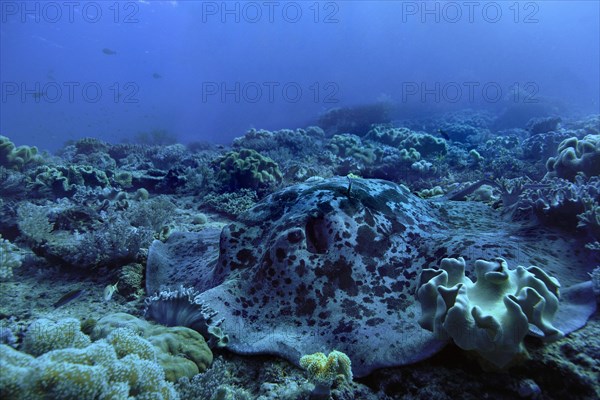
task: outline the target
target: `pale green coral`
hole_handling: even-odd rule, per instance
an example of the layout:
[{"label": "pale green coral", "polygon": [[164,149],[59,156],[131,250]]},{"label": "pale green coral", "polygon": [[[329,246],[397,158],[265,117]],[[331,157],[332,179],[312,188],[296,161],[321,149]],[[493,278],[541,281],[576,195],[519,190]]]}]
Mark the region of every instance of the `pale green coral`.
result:
[{"label": "pale green coral", "polygon": [[123,357],[129,354],[134,354],[142,359],[156,361],[156,352],[152,344],[138,335],[130,329],[126,328],[117,328],[110,333],[106,338],[107,342],[111,344],[119,357]]},{"label": "pale green coral", "polygon": [[446,140],[438,138],[426,133],[412,133],[405,139],[400,142],[399,148],[414,148],[421,156],[426,157],[436,154],[446,154],[447,150]]},{"label": "pale green coral", "polygon": [[173,400],[179,398],[171,383],[165,382],[163,369],[154,361],[145,360],[134,354],[119,358],[111,345],[102,340],[81,349],[71,349],[54,350],[35,358],[4,345],[0,345],[0,398],[25,398],[33,400],[44,399],[62,399],[84,400],[91,399],[106,400],[126,399],[132,396],[138,399],[154,399]]},{"label": "pale green coral", "polygon": [[203,337],[197,331],[184,327],[170,327],[154,324],[125,313],[114,313],[106,316],[98,321],[91,335],[93,339],[105,338],[113,344],[118,354],[138,354],[140,358],[153,360],[154,356],[163,369],[167,380],[175,382],[182,377],[192,377],[200,372],[204,372],[212,362],[212,354]]},{"label": "pale green coral", "polygon": [[600,135],[588,135],[581,139],[576,138],[578,137],[573,137],[563,140],[560,144],[557,150],[557,156],[548,158],[546,165],[548,172],[545,177],[559,177],[573,181],[578,173],[584,174],[587,178],[600,174]]},{"label": "pale green coral", "polygon": [[475,262],[476,282],[465,276],[465,262],[463,258],[456,259],[444,258],[439,269],[424,269],[420,277],[417,298],[421,304],[422,314],[419,322],[422,327],[433,332],[440,339],[452,339],[456,345],[465,350],[474,350],[486,361],[500,368],[505,366],[518,357],[527,354],[522,340],[530,329],[530,324],[543,334],[546,340],[554,340],[562,337],[563,333],[551,324],[559,305],[559,282],[539,268],[534,266],[526,268],[520,266],[510,271],[505,260],[498,258],[491,261],[479,260]]},{"label": "pale green coral", "polygon": [[328,146],[334,154],[341,158],[351,157],[366,164],[370,164],[376,161],[376,157],[375,148],[372,146],[362,142],[359,136],[349,134],[340,134],[332,137]]},{"label": "pale green coral", "polygon": [[71,195],[77,190],[77,186],[104,187],[110,186],[110,182],[105,172],[90,165],[49,166],[45,165],[36,169],[34,173],[35,175],[34,180],[31,184],[31,189],[45,195],[67,196]]},{"label": "pale green coral", "polygon": [[104,339],[91,343],[89,337],[80,331],[78,321],[72,317],[55,322],[42,319],[33,322],[26,333],[22,350],[40,356],[36,358],[5,345],[0,345],[0,398],[55,399],[97,400],[138,399],[168,400],[179,398],[172,384],[166,381],[164,370],[156,360],[157,348],[128,328],[116,328]]}]

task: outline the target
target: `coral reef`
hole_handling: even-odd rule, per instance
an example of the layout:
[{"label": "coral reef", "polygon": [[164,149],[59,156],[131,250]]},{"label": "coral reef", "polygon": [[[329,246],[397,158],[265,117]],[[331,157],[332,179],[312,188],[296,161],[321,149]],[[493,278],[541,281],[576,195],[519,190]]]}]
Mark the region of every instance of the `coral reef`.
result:
[{"label": "coral reef", "polygon": [[18,170],[23,168],[27,164],[38,159],[37,157],[38,149],[34,146],[20,146],[16,147],[8,137],[0,136],[0,166],[6,167],[6,168]]},{"label": "coral reef", "polygon": [[[153,399],[230,399],[285,400],[330,398],[335,400],[421,398],[599,398],[597,373],[600,369],[600,322],[597,313],[586,321],[598,301],[600,252],[600,179],[597,171],[600,115],[572,118],[547,107],[508,110],[504,116],[469,110],[394,121],[379,117],[388,105],[350,107],[325,113],[322,127],[271,130],[251,129],[233,141],[232,147],[202,142],[183,144],[163,129],[136,136],[137,143],[114,144],[95,138],[74,139],[53,155],[0,137],[0,226],[0,345],[0,371],[0,398]],[[466,261],[460,278],[431,290],[429,303],[432,332],[419,326],[421,304],[415,299],[419,273],[443,260],[463,255]],[[508,265],[538,265],[562,283],[559,307],[552,313],[553,280],[547,278],[549,296],[538,287],[516,284],[519,268],[510,271],[502,261],[474,262],[501,255]],[[544,281],[543,274],[524,268],[528,282]],[[169,327],[139,319],[147,294],[146,316]],[[323,377],[307,374],[310,360]],[[569,333],[559,340],[542,344],[543,330],[550,340]],[[506,275],[508,283],[496,285],[495,279]],[[336,366],[347,366],[341,375],[333,372]],[[338,349],[330,354],[302,354]]]},{"label": "coral reef", "polygon": [[264,190],[281,183],[283,177],[278,165],[272,159],[263,156],[254,150],[250,149],[243,149],[238,152],[234,151],[229,152],[217,159],[213,163],[218,170],[217,177],[227,190],[233,190],[247,188],[255,190]]},{"label": "coral reef", "polygon": [[168,327],[154,324],[125,313],[116,313],[102,317],[96,324],[90,335],[92,339],[96,341],[103,338],[114,347],[118,356],[122,357],[133,353],[144,359],[155,359],[162,368],[168,381],[175,382],[180,378],[185,377],[191,378],[200,372],[204,372],[212,362],[213,356],[204,339],[199,333],[191,329],[181,326]]},{"label": "coral reef", "polygon": [[557,130],[562,120],[560,117],[554,116],[549,117],[539,117],[533,118],[528,121],[525,128],[529,131],[531,135],[536,135],[553,131]]}]

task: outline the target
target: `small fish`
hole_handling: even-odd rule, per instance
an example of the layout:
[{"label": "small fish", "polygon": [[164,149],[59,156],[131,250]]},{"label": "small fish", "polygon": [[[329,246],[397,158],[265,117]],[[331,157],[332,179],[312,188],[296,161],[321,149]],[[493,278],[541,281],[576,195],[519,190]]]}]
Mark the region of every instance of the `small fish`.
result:
[{"label": "small fish", "polygon": [[104,300],[106,301],[110,301],[112,297],[115,292],[118,292],[117,286],[119,282],[119,281],[113,285],[111,285],[109,284],[104,290]]},{"label": "small fish", "polygon": [[103,47],[102,52],[107,55],[112,55],[116,54],[116,51],[114,51],[108,48],[104,48]]},{"label": "small fish", "polygon": [[450,138],[448,134],[444,131],[442,129],[438,129],[438,133],[446,140],[450,140]]},{"label": "small fish", "polygon": [[77,289],[72,291],[71,291],[62,296],[54,305],[54,309],[62,306],[76,299],[82,295],[85,291],[85,289]]},{"label": "small fish", "polygon": [[153,73],[152,77],[155,79],[161,79],[162,77],[163,76],[159,74],[155,72],[156,73]]}]

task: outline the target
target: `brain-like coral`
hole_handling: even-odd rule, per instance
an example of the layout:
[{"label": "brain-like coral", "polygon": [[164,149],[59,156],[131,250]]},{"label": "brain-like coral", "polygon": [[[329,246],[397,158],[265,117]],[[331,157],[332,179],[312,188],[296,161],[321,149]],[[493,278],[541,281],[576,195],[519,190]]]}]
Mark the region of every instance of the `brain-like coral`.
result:
[{"label": "brain-like coral", "polygon": [[287,149],[296,156],[308,155],[317,151],[319,139],[323,139],[324,133],[319,127],[312,126],[305,129],[295,129],[297,130],[284,129],[277,131],[272,131],[251,129],[243,136],[234,139],[233,143],[233,147],[237,149],[247,148],[255,150],[259,152],[269,152],[274,150],[283,148]]},{"label": "brain-like coral", "polygon": [[600,135],[588,135],[581,139],[574,137],[567,139],[560,143],[557,156],[549,158],[546,164],[548,170],[547,177],[556,177],[573,180],[578,173],[582,173],[588,178],[596,175],[600,175]]},{"label": "brain-like coral", "polygon": [[141,358],[137,355],[118,356],[111,345],[103,341],[99,341],[81,349],[71,348],[51,351],[36,358],[5,345],[0,345],[0,394],[1,398],[41,400],[50,398],[59,399],[97,399],[101,400],[134,398],[139,399],[156,399],[167,400],[179,398],[171,383],[166,382],[163,369],[154,361]]},{"label": "brain-like coral", "polygon": [[395,128],[382,125],[373,127],[364,138],[367,139],[394,147],[398,147],[403,140],[412,134],[412,132],[410,129],[403,127]]},{"label": "brain-like coral", "polygon": [[526,268],[520,266],[513,270],[508,269],[506,261],[500,258],[491,261],[479,260],[475,262],[476,282],[465,276],[465,262],[463,258],[456,259],[446,258],[441,261],[440,269],[424,269],[420,277],[420,283],[417,295],[422,307],[421,327],[433,331],[438,338],[450,338],[460,347],[465,350],[474,350],[486,360],[498,367],[503,367],[520,354],[527,353],[522,340],[529,331],[529,324],[534,325],[550,340],[562,337],[562,333],[552,325],[552,320],[558,309],[559,301],[559,282],[539,268],[534,266]]},{"label": "brain-like coral", "polygon": [[28,353],[37,356],[53,350],[68,348],[84,348],[90,344],[90,338],[80,331],[80,324],[78,320],[73,318],[66,318],[56,322],[45,319],[39,319],[33,322],[29,327],[23,342],[23,350]]}]

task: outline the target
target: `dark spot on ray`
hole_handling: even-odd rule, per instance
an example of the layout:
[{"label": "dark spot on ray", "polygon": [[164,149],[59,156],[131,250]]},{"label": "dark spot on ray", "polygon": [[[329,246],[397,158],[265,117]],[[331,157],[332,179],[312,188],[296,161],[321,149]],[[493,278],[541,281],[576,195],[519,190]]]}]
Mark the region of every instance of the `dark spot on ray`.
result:
[{"label": "dark spot on ray", "polygon": [[372,326],[372,327],[380,324],[384,322],[385,320],[382,318],[371,318],[365,321],[368,326]]},{"label": "dark spot on ray", "polygon": [[352,276],[352,265],[344,256],[340,256],[337,262],[331,262],[329,259],[324,262],[322,267],[317,267],[314,274],[318,277],[327,277],[329,283],[336,283],[338,288],[351,296],[355,296],[358,291]]},{"label": "dark spot on ray", "polygon": [[352,332],[353,328],[353,322],[351,321],[347,322],[343,319],[339,321],[337,326],[336,327],[332,332],[335,336],[336,335],[343,333],[348,333]]},{"label": "dark spot on ray", "polygon": [[277,248],[276,250],[276,254],[277,260],[278,262],[282,262],[286,255],[285,250],[282,248]]}]

